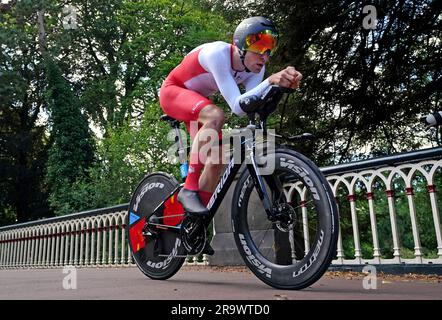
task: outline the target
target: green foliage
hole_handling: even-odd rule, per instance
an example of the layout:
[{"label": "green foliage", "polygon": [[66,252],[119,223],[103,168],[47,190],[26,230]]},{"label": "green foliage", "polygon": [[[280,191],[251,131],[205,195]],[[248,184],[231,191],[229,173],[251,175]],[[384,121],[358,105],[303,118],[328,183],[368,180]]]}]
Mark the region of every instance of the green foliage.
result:
[{"label": "green foliage", "polygon": [[46,84],[41,63],[41,57],[37,49],[36,24],[36,17],[34,9],[31,3],[20,1],[12,11],[0,14],[0,42],[1,46],[0,55],[0,225],[17,221],[23,222],[43,217],[50,217],[52,213],[48,204],[48,190],[43,178],[48,149],[50,144],[45,133],[44,122],[39,118],[45,109],[45,105],[43,93]]},{"label": "green foliage", "polygon": [[[0,215],[4,221],[10,221],[11,216],[23,221],[53,214],[48,205],[49,191],[51,206],[59,215],[127,201],[131,191],[141,176],[155,168],[175,172],[157,156],[163,153],[158,148],[163,145],[156,137],[164,128],[148,132],[138,126],[143,125],[152,130],[161,110],[158,105],[158,90],[164,78],[179,62],[185,54],[198,45],[209,41],[226,39],[226,24],[220,16],[201,7],[199,1],[133,1],[113,0],[105,2],[96,0],[86,1],[69,1],[76,9],[78,25],[72,29],[65,29],[62,22],[66,15],[61,11],[65,3],[50,0],[42,2],[20,1],[0,17],[2,51],[0,60],[1,122],[1,179]],[[46,65],[39,49],[38,36],[37,10],[44,10]],[[87,124],[92,124],[105,135],[97,140],[98,150],[94,151]]]},{"label": "green foliage", "polygon": [[[312,146],[298,145],[321,165],[350,161],[355,154],[362,152],[369,154],[380,152],[388,154],[418,149],[426,143],[435,143],[433,133],[425,132],[418,122],[418,117],[428,111],[441,109],[440,91],[442,79],[441,67],[441,9],[436,0],[364,1],[341,0],[337,1],[317,0],[312,1],[274,0],[257,0],[245,6],[248,14],[239,15],[239,19],[252,15],[263,15],[271,17],[277,24],[281,32],[281,40],[275,56],[271,58],[269,72],[278,71],[291,64],[305,75],[299,91],[300,97],[292,97],[284,108],[280,109],[280,128],[293,134],[312,132],[320,139]],[[365,5],[374,5],[378,11],[376,29],[367,29],[362,26],[367,14],[362,13]],[[243,1],[214,1],[227,12]]]},{"label": "green foliage", "polygon": [[71,197],[70,189],[72,184],[86,177],[86,172],[88,168],[92,163],[94,159],[94,149],[86,118],[81,112],[77,101],[65,79],[62,77],[61,72],[57,66],[48,56],[46,62],[47,68],[46,68],[48,83],[47,101],[48,100],[52,129],[53,144],[50,150],[47,165],[47,180],[51,190],[50,202],[57,215],[61,215],[71,213],[81,209],[78,202]]},{"label": "green foliage", "polygon": [[217,14],[203,11],[191,1],[174,1],[170,0],[152,1],[129,1],[115,0],[105,3],[99,0],[83,1],[78,0],[72,2],[78,9],[80,22],[78,29],[66,32],[70,40],[70,50],[65,50],[64,61],[65,65],[77,65],[71,73],[73,81],[81,100],[81,104],[90,118],[104,131],[111,128],[115,129],[134,118],[141,117],[147,107],[154,101],[158,101],[158,91],[164,78],[181,60],[184,56],[196,46],[209,41],[225,39],[225,23]]},{"label": "green foliage", "polygon": [[159,104],[152,104],[139,124],[135,126],[127,122],[122,126],[116,129],[109,129],[107,138],[100,142],[97,150],[99,161],[89,171],[89,179],[82,182],[73,187],[74,197],[83,198],[87,209],[97,208],[129,202],[131,195],[142,178],[149,173],[157,171],[162,171],[174,174],[178,180],[178,166],[168,160],[168,151],[173,144],[173,140],[167,139],[171,127],[157,120],[161,114]]},{"label": "green foliage", "polygon": [[14,211],[14,210],[11,209],[11,207],[5,207],[4,205],[4,201],[2,201],[2,210],[0,213],[0,226],[8,225],[13,224],[17,221],[16,215]]},{"label": "green foliage", "polygon": [[78,30],[71,34],[71,41],[79,51],[67,54],[64,61],[76,61],[81,53],[81,61],[75,72],[82,75],[73,81],[82,106],[91,120],[97,125],[104,134],[104,138],[98,141],[97,157],[99,161],[89,172],[89,178],[76,185],[72,192],[80,197],[88,193],[88,206],[83,209],[112,205],[129,201],[131,194],[139,181],[146,173],[158,170],[177,173],[178,167],[164,162],[164,155],[171,143],[164,139],[167,127],[157,121],[162,112],[158,104],[158,90],[163,80],[190,50],[205,42],[225,39],[225,24],[221,18],[215,14],[206,12],[191,2],[161,1],[113,1],[105,5],[101,1],[75,2],[82,17]]}]

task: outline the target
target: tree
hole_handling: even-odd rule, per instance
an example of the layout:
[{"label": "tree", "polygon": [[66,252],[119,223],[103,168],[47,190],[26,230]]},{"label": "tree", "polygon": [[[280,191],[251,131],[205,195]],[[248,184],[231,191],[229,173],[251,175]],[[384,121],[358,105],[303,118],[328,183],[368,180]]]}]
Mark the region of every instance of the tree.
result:
[{"label": "tree", "polygon": [[159,117],[161,113],[158,103],[151,105],[150,111],[145,113],[139,124],[132,124],[128,121],[116,129],[109,129],[106,138],[100,141],[97,150],[98,161],[89,171],[89,178],[73,186],[71,194],[84,209],[98,208],[125,203],[129,202],[131,195],[138,184],[146,174],[158,171],[162,171],[175,175],[178,179],[178,165],[168,160],[168,152],[174,142],[169,135],[170,127],[165,123],[159,123]]},{"label": "tree", "polygon": [[50,202],[55,211],[59,215],[75,212],[81,208],[76,200],[72,195],[72,185],[76,182],[84,179],[87,175],[87,170],[92,164],[94,160],[94,148],[86,117],[81,113],[78,101],[66,81],[62,76],[60,70],[48,55],[46,59],[46,70],[48,82],[48,90],[47,94],[49,105],[50,116],[52,127],[51,135],[53,140],[53,144],[49,152],[49,156],[47,164],[47,180],[51,190]]},{"label": "tree", "polygon": [[[440,88],[442,83],[441,67],[441,4],[438,0],[355,1],[345,0],[329,2],[324,0],[300,1],[260,1],[249,4],[248,9],[249,15],[268,15],[279,25],[282,36],[277,53],[271,60],[270,73],[292,64],[305,75],[298,95],[290,98],[280,110],[279,128],[292,133],[313,132],[320,139],[313,145],[303,146],[304,152],[314,157],[322,165],[347,161],[362,151],[362,147],[367,146],[366,154],[386,154],[418,148],[430,138],[417,124],[419,115],[441,108]],[[363,9],[368,5],[375,5],[377,22],[363,27],[369,13]]]},{"label": "tree", "polygon": [[[148,143],[149,148],[156,150],[162,143],[164,127],[157,126],[160,109],[157,103],[159,88],[164,78],[186,53],[203,42],[222,39],[225,35],[225,24],[222,18],[201,8],[198,1],[134,1],[114,0],[104,3],[98,0],[61,2],[49,0],[42,2],[20,1],[1,6],[1,80],[2,99],[1,112],[1,192],[2,221],[17,218],[21,221],[54,214],[48,206],[49,191],[52,208],[59,214],[90,208],[91,194],[106,194],[110,189],[100,179],[111,179],[119,174],[118,169],[133,170],[128,175],[129,184],[104,197],[97,197],[97,203],[115,203],[127,199],[128,191],[146,171],[163,165],[156,157],[160,152],[133,167],[126,160],[132,157],[124,154],[116,155],[107,149],[119,145],[130,146],[143,131],[140,125],[148,125],[152,136]],[[93,164],[94,148],[87,125],[93,123],[104,133],[104,140],[97,139],[100,152],[94,156],[99,162]],[[43,207],[37,210],[26,199],[32,196]],[[73,5],[75,13],[61,10],[68,4]],[[92,180],[103,190],[95,190]],[[108,166],[110,160],[118,160],[113,166]],[[77,18],[65,25],[72,15]]]},{"label": "tree", "polygon": [[[170,127],[158,121],[162,111],[158,102],[158,92],[163,80],[190,50],[204,42],[226,39],[226,28],[223,19],[215,14],[206,12],[193,2],[151,1],[136,2],[113,2],[118,10],[107,9],[106,23],[102,22],[103,17],[94,13],[96,9],[89,8],[87,21],[90,25],[86,26],[78,25],[82,36],[73,40],[84,53],[81,55],[83,62],[77,64],[82,71],[82,66],[89,66],[89,72],[76,83],[82,104],[87,110],[87,114],[105,131],[104,138],[98,141],[97,157],[99,161],[89,172],[91,180],[77,184],[74,193],[78,195],[79,201],[94,208],[128,202],[131,194],[143,176],[150,172],[161,170],[178,175],[177,166],[165,161],[168,149],[174,143],[166,139]],[[82,4],[79,4],[79,14],[84,20]],[[109,41],[116,45],[111,48],[105,46]],[[98,32],[98,26],[106,26],[100,29],[102,33]],[[97,103],[96,96],[103,97]],[[100,7],[101,3],[89,2],[94,4]],[[114,69],[119,71],[112,75]]]},{"label": "tree", "polygon": [[31,4],[19,2],[14,6],[12,1],[8,7],[2,6],[3,11],[0,17],[0,41],[1,45],[0,58],[0,185],[0,223],[24,222],[30,220],[53,215],[48,204],[48,189],[43,178],[48,149],[50,145],[46,133],[42,116],[45,109],[44,93],[45,81],[36,39],[37,31],[35,9]]},{"label": "tree", "polygon": [[63,70],[70,70],[68,75],[80,99],[81,104],[89,118],[106,134],[109,127],[115,129],[129,120],[137,121],[142,118],[143,114],[153,101],[158,101],[158,90],[165,77],[191,49],[207,41],[225,37],[224,21],[215,14],[204,11],[191,1],[174,1],[170,0],[150,1],[134,1],[113,0],[105,2],[94,0],[84,1],[76,0],[71,2],[76,7],[78,27],[63,33],[66,45],[58,49],[64,63]]}]

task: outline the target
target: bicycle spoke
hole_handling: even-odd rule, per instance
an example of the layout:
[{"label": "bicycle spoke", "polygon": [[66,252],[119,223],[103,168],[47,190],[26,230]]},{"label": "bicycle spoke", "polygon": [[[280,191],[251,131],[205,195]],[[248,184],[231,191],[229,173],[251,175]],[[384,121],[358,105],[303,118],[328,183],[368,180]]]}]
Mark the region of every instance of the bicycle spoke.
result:
[{"label": "bicycle spoke", "polygon": [[[267,229],[263,232],[263,235],[258,245],[257,246],[258,250],[262,251],[260,249],[263,242],[266,237],[267,233],[275,224],[276,223],[271,223]],[[263,247],[263,250],[267,250],[268,251],[266,255],[262,252],[260,253],[267,257],[271,252],[273,249],[273,247],[269,247],[268,249],[264,249]]]}]

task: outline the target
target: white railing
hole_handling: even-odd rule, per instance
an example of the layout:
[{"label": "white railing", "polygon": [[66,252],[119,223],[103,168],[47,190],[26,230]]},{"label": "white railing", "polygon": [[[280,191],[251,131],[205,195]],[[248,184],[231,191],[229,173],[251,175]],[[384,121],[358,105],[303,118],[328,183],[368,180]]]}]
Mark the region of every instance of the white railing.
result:
[{"label": "white railing", "polygon": [[[347,240],[351,240],[353,248],[347,249],[347,258],[344,252],[342,229],[344,217],[340,216],[341,226],[337,250],[337,258],[332,264],[442,264],[442,236],[437,191],[442,187],[442,160],[436,159],[442,157],[442,148],[425,150],[421,152],[409,153],[361,162],[357,167],[355,163],[349,165],[323,169],[337,200],[340,213],[345,205],[350,212],[352,235],[346,234]],[[388,218],[388,224],[384,223],[384,230],[387,224],[389,228],[382,239],[384,242],[393,243],[389,255],[382,255],[378,216],[383,214],[384,220]],[[431,235],[434,245],[430,248],[425,249],[432,252],[432,256],[426,258],[422,250],[421,239],[423,235]],[[371,232],[371,241],[368,245],[371,253],[363,257],[361,245],[361,236]],[[413,247],[408,254],[403,254],[404,247],[403,242],[407,234],[413,243]],[[369,225],[363,230],[359,230],[359,221],[362,215],[368,215]],[[401,214],[402,224],[398,220],[398,201],[402,200]],[[417,204],[426,209],[419,218]],[[426,220],[426,229],[420,226],[420,222]],[[376,206],[380,202],[384,202],[384,206]],[[417,198],[419,193],[419,203]]]},{"label": "white railing", "polygon": [[[125,228],[127,213],[127,205],[97,210],[11,226],[0,228],[0,268],[46,268],[66,266],[85,266],[98,267],[121,266],[133,266],[134,262],[130,251]],[[203,256],[202,262],[192,257],[186,260],[186,264],[192,265],[207,264],[207,257]]]},{"label": "white railing", "polygon": [[126,212],[123,208],[116,207],[110,212],[104,212],[94,211],[71,215],[58,218],[47,219],[31,223],[27,223],[7,228],[0,229],[0,268],[45,268],[69,265],[84,266],[96,266],[127,265],[132,264],[131,258],[127,243],[124,225]]},{"label": "white railing", "polygon": [[[437,201],[436,187],[434,183],[435,175],[438,169],[442,168],[442,160],[436,161],[425,161],[414,164],[405,164],[394,167],[387,167],[375,170],[365,170],[358,173],[348,173],[341,175],[332,175],[327,177],[336,197],[340,188],[345,190],[350,208],[353,233],[354,254],[355,258],[351,260],[345,259],[341,232],[339,237],[337,252],[337,260],[333,263],[342,264],[358,264],[371,263],[375,264],[400,263],[442,263],[442,242],[440,216]],[[414,186],[416,182],[418,173],[425,178],[428,196],[431,206],[431,212],[426,212],[432,219],[437,247],[428,249],[437,249],[437,258],[427,259],[423,257],[421,242],[421,232],[431,232],[431,230],[419,230]],[[400,178],[405,185],[405,192],[408,203],[408,212],[412,230],[403,230],[403,232],[412,232],[414,247],[414,258],[408,259],[401,257],[401,237],[405,234],[398,232],[397,211],[395,204],[395,184]],[[384,196],[388,203],[388,212],[390,220],[391,236],[393,247],[393,258],[389,259],[382,258],[380,248],[377,215],[375,208],[374,183],[379,181],[384,190]],[[358,225],[358,209],[355,195],[358,182],[364,186],[369,215],[373,254],[372,259],[362,259],[360,232]]]},{"label": "white railing", "polygon": [[[403,263],[426,264],[442,264],[442,242],[440,216],[436,191],[442,186],[436,185],[436,180],[442,180],[442,148],[428,151],[404,154],[396,156],[322,169],[328,180],[338,201],[338,205],[341,215],[341,229],[334,265],[351,264],[396,264]],[[0,228],[0,268],[39,268],[58,267],[67,265],[82,266],[129,266],[133,265],[125,230],[127,204],[115,207],[92,211]],[[431,208],[424,215],[428,229],[422,230],[416,206],[416,194],[423,194],[422,183],[426,185],[427,202]],[[433,233],[436,244],[434,248],[424,248],[433,250],[433,256],[428,259],[422,249],[421,240],[422,234]],[[398,222],[398,198],[408,201],[407,217],[410,230],[405,230],[404,225]],[[402,242],[406,233],[413,242],[413,257],[404,255]],[[306,193],[293,184],[288,189],[288,196],[292,200],[298,192],[302,204]],[[389,232],[382,232],[384,238],[380,238],[379,215],[388,218]],[[209,264],[206,255],[201,262],[189,257],[186,264]],[[383,242],[391,242],[390,254],[383,254],[381,249]],[[360,231],[360,220],[364,215],[369,221],[365,229]],[[361,242],[361,236],[371,234],[371,242]],[[384,201],[383,212],[378,211],[377,201]],[[343,235],[342,231],[345,223],[351,224]],[[370,250],[369,254],[363,252],[362,244]],[[218,214],[230,214],[230,212],[219,212]],[[432,220],[429,228],[428,219]],[[344,217],[346,211],[350,216]]]}]

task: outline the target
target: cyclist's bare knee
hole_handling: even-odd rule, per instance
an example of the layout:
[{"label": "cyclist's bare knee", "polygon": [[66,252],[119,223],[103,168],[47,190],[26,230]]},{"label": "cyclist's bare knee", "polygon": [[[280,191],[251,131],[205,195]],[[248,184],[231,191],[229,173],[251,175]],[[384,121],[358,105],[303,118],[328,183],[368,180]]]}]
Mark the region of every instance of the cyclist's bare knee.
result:
[{"label": "cyclist's bare knee", "polygon": [[225,117],[224,113],[220,108],[215,105],[208,105],[202,109],[199,114],[198,121],[198,122],[202,123],[205,127],[214,129],[215,130],[220,131],[225,121]]}]

